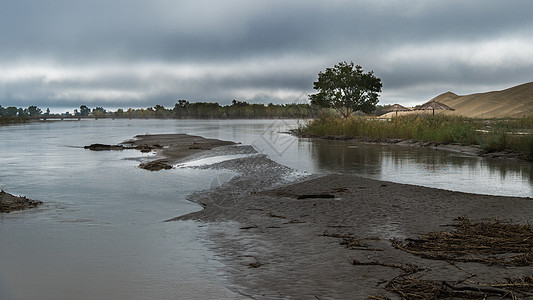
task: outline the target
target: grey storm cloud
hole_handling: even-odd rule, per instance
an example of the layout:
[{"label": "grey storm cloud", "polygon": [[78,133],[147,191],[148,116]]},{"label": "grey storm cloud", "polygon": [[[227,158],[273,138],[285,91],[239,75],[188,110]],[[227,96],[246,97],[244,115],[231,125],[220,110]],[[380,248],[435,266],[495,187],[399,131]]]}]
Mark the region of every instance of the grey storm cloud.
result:
[{"label": "grey storm cloud", "polygon": [[135,107],[159,104],[171,106],[179,99],[227,103],[233,99],[285,103],[300,98],[302,93],[313,93],[312,84],[318,72],[341,61],[353,61],[382,78],[384,84],[381,103],[417,104],[450,89],[460,94],[500,89],[530,81],[533,64],[533,20],[530,16],[533,2],[513,0],[509,1],[475,0],[471,1],[375,0],[343,1],[162,1],[119,0],[111,1],[50,1],[0,0],[0,104],[21,106],[34,104],[42,106],[78,107],[82,104],[116,107]]}]

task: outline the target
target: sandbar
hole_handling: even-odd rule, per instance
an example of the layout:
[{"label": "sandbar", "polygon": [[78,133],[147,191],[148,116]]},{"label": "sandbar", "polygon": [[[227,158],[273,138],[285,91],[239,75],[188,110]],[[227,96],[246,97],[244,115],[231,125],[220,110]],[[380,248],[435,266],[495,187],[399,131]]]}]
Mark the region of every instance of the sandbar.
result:
[{"label": "sandbar", "polygon": [[[468,297],[499,297],[512,295],[520,299],[533,296],[533,254],[529,248],[522,252],[508,252],[492,254],[467,253],[457,260],[453,257],[458,255],[450,248],[449,259],[437,259],[406,248],[410,242],[423,242],[433,232],[442,234],[434,236],[452,236],[463,224],[487,224],[487,235],[481,239],[491,239],[491,224],[519,224],[526,234],[526,239],[506,241],[517,249],[533,240],[533,228],[529,227],[533,222],[533,199],[472,194],[376,180],[341,174],[303,174],[273,161],[266,156],[258,153],[250,146],[215,140],[203,144],[202,138],[182,135],[137,136],[135,141],[127,143],[136,145],[156,143],[162,146],[157,160],[172,163],[190,160],[200,154],[204,156],[243,153],[248,156],[197,167],[234,171],[237,175],[230,180],[205,191],[198,191],[188,196],[189,200],[201,205],[204,209],[167,221],[194,220],[208,229],[208,245],[224,265],[221,273],[231,284],[230,288],[244,297],[259,299],[295,298],[300,299],[368,299],[438,298],[448,294],[458,299]],[[500,226],[503,231],[513,227]],[[520,255],[521,261],[513,260]]]},{"label": "sandbar", "polygon": [[[195,220],[209,224],[213,249],[227,266],[226,273],[241,294],[260,299],[283,298],[324,299],[399,299],[401,294],[391,289],[399,280],[415,278],[426,285],[420,288],[439,288],[458,298],[469,296],[499,296],[510,291],[519,298],[532,293],[531,288],[521,294],[512,289],[503,291],[486,285],[493,283],[508,284],[509,279],[520,280],[533,274],[533,256],[527,251],[524,265],[519,266],[488,263],[453,261],[425,258],[405,251],[397,247],[431,232],[453,232],[461,224],[460,220],[469,220],[473,222],[510,221],[514,224],[532,224],[533,199],[526,198],[480,195],[381,181],[343,174],[315,174],[306,176],[274,162],[263,154],[214,164],[205,168],[233,170],[240,175],[214,189],[190,195],[188,199],[204,206],[203,210],[173,219],[178,220]],[[470,291],[483,288],[496,290],[495,294],[481,292],[477,294]],[[358,241],[355,247],[348,247],[351,241]],[[511,256],[519,253],[497,254]],[[521,243],[512,239],[509,243]],[[436,290],[435,295],[443,292]]]},{"label": "sandbar", "polygon": [[198,136],[183,134],[157,134],[153,135],[137,135],[134,139],[126,141],[117,145],[94,144],[83,147],[86,149],[94,151],[105,151],[134,149],[145,153],[154,151],[158,154],[157,158],[148,162],[142,163],[138,167],[151,171],[157,171],[167,169],[171,169],[172,165],[183,161],[193,156],[198,155],[208,150],[218,147],[235,144],[234,142],[215,139],[210,139]]}]

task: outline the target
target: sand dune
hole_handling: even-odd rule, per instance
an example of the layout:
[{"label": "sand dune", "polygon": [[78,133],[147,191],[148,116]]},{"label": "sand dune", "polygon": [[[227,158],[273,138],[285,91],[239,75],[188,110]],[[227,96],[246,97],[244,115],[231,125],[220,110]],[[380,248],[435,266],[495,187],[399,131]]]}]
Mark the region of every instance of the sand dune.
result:
[{"label": "sand dune", "polygon": [[[530,82],[500,91],[496,91],[466,95],[458,95],[449,91],[435,97],[429,101],[437,101],[455,109],[455,111],[438,111],[441,113],[479,118],[499,118],[514,117],[533,116],[533,82]],[[398,115],[403,115],[417,113],[433,113],[430,111],[411,111],[407,112],[390,112],[381,117],[388,118]]]},{"label": "sand dune", "polygon": [[446,92],[432,99],[447,105],[455,109],[453,112],[445,112],[448,114],[453,114],[471,117],[491,118],[498,117],[520,117],[533,115],[533,82],[531,82],[500,91],[497,91],[467,95],[457,95],[451,92]]}]

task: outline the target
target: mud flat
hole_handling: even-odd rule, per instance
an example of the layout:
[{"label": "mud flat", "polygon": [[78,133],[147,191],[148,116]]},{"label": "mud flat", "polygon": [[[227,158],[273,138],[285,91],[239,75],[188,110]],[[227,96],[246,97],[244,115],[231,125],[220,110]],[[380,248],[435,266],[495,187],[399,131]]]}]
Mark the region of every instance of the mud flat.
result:
[{"label": "mud flat", "polygon": [[[331,298],[370,299],[430,298],[452,297],[456,298],[513,296],[520,298],[533,297],[533,254],[530,242],[533,238],[532,217],[533,199],[477,195],[374,180],[348,175],[305,175],[278,164],[262,154],[208,165],[202,168],[228,169],[240,174],[228,182],[210,190],[191,195],[189,199],[202,205],[204,210],[176,218],[172,220],[196,220],[208,223],[214,250],[225,264],[228,277],[243,288],[239,293],[258,299],[282,298],[325,299]],[[423,243],[434,236],[434,249]],[[512,245],[503,248],[495,245]],[[231,146],[224,149],[231,152]],[[512,234],[519,231],[521,235]]]},{"label": "mud flat", "polygon": [[232,289],[244,296],[255,299],[293,298],[298,299],[384,299],[492,298],[513,297],[520,299],[533,297],[533,226],[533,199],[470,194],[368,179],[350,175],[328,174],[303,174],[279,164],[256,152],[253,147],[217,142],[205,149],[195,149],[202,138],[183,135],[139,137],[135,143],[157,142],[163,148],[157,152],[170,164],[211,157],[242,155],[238,158],[203,164],[184,164],[180,167],[229,170],[238,175],[223,183],[214,178],[211,183],[206,183],[206,190],[194,193],[187,198],[201,205],[203,210],[169,220],[197,220],[210,231],[208,244],[225,267],[221,272],[232,284]]},{"label": "mud flat", "polygon": [[0,213],[7,213],[15,211],[23,210],[36,207],[42,203],[41,201],[29,199],[25,197],[21,196],[16,196],[8,193],[3,190],[0,190]]},{"label": "mud flat", "polygon": [[[400,283],[410,286],[417,283],[423,292],[416,294],[422,299],[448,294],[462,298],[460,291],[467,293],[494,285],[508,287],[494,294],[482,292],[473,296],[482,297],[486,295],[499,296],[513,292],[519,297],[532,293],[533,260],[530,245],[520,248],[524,241],[533,239],[533,230],[525,224],[531,223],[532,199],[475,195],[379,181],[344,175],[327,175],[263,191],[246,193],[238,188],[246,185],[247,178],[236,178],[227,185],[193,198],[206,208],[202,211],[177,218],[181,220],[192,219],[210,223],[215,249],[229,266],[228,273],[239,284],[248,287],[243,293],[258,298],[266,297],[341,298],[363,299],[370,296],[395,299],[403,295],[394,291]],[[468,241],[463,254],[452,251],[463,238],[459,236],[448,244],[443,240],[439,257],[429,249],[427,253],[409,248],[409,242],[424,241],[432,232],[446,236],[452,235],[469,220],[480,220],[472,223],[487,229],[486,233]],[[508,224],[497,220],[509,220],[525,226],[525,235],[520,238],[499,240],[503,243],[515,245],[517,249],[491,252],[476,252],[472,247],[491,247],[483,243],[499,232],[504,235],[514,232],[513,226],[494,229],[490,224]],[[511,280],[526,282],[529,289],[522,295],[509,284]],[[409,289],[404,289],[405,296],[409,294]]]}]

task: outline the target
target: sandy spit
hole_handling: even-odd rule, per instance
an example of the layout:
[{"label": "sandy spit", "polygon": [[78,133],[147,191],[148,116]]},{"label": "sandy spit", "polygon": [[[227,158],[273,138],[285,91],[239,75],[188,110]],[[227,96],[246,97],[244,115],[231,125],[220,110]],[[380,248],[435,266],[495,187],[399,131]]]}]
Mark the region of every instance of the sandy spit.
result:
[{"label": "sandy spit", "polygon": [[138,150],[144,153],[155,152],[159,154],[158,158],[154,160],[140,164],[139,167],[150,171],[156,171],[172,169],[173,165],[195,156],[201,155],[203,152],[226,145],[231,145],[235,144],[234,142],[218,140],[183,134],[161,134],[157,135],[137,135],[134,139],[126,141],[117,145],[94,144],[83,147],[92,151],[120,151],[128,149],[133,149]]},{"label": "sandy spit", "polygon": [[[188,199],[202,205],[205,209],[171,220],[196,220],[206,224],[210,231],[211,246],[219,258],[226,266],[223,272],[240,294],[255,299],[276,299],[283,298],[306,299],[401,299],[402,297],[386,288],[391,281],[405,273],[400,266],[417,266],[418,270],[412,275],[419,279],[437,282],[465,283],[469,280],[477,283],[504,282],[509,278],[533,275],[533,266],[511,267],[468,262],[454,263],[422,258],[395,248],[392,241],[415,239],[428,232],[452,230],[457,218],[464,217],[474,220],[492,219],[507,220],[521,224],[533,224],[533,199],[470,194],[368,179],[350,175],[330,174],[301,174],[262,155],[249,146],[223,145],[195,154],[202,156],[243,153],[248,156],[199,167],[230,170],[239,174],[228,182],[209,190],[191,194]],[[181,135],[147,137],[169,148],[160,154],[175,162],[178,151],[172,149],[171,144],[180,145],[182,138],[189,141],[200,138]],[[337,236],[351,236],[363,242],[360,247],[347,248]],[[178,153],[180,161],[188,157]],[[146,142],[145,137],[140,137],[138,143]],[[354,266],[354,260],[363,263]]]},{"label": "sandy spit", "polygon": [[15,211],[23,210],[36,207],[42,203],[41,201],[29,199],[23,196],[16,196],[8,193],[3,190],[0,190],[0,213],[7,213]]}]

